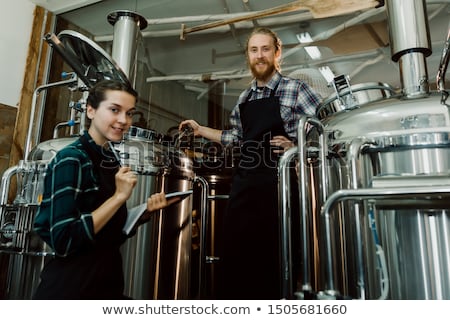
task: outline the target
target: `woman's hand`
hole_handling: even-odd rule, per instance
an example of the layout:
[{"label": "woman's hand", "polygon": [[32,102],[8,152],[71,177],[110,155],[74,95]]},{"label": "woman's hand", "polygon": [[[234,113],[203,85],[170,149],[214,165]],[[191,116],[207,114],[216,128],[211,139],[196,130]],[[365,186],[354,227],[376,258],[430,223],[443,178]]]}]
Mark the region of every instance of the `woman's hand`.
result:
[{"label": "woman's hand", "polygon": [[132,192],[137,183],[137,175],[132,171],[130,167],[121,167],[115,176],[116,190],[115,195],[125,202],[131,195]]},{"label": "woman's hand", "polygon": [[164,208],[168,206],[181,200],[181,198],[179,197],[173,197],[168,200],[167,200],[164,192],[159,192],[161,193],[156,193],[150,196],[147,200],[147,211],[152,212],[152,211],[156,211]]},{"label": "woman's hand", "polygon": [[168,204],[168,202],[163,191],[159,193],[156,193],[151,195],[147,200],[147,211],[151,212],[165,208]]},{"label": "woman's hand", "polygon": [[273,150],[273,152],[278,154],[283,153],[294,146],[295,145],[293,141],[289,140],[287,137],[283,136],[274,136],[270,141],[271,146],[274,146],[280,148],[278,149]]}]

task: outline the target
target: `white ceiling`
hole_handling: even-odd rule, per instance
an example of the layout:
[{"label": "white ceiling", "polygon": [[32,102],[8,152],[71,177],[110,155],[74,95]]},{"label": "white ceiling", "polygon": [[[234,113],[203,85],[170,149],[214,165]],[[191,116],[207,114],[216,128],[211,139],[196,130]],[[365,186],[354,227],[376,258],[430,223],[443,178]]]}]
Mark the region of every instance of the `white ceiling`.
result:
[{"label": "white ceiling", "polygon": [[[236,95],[249,81],[243,50],[246,38],[251,29],[257,25],[270,27],[277,31],[283,43],[283,74],[307,74],[322,84],[317,71],[320,66],[329,65],[336,75],[344,74],[349,75],[352,84],[372,82],[384,82],[398,88],[401,86],[397,63],[392,61],[387,33],[386,14],[384,8],[372,9],[326,18],[317,18],[308,10],[299,10],[284,14],[275,15],[213,28],[187,34],[185,40],[179,40],[183,23],[189,28],[210,22],[233,17],[237,14],[246,14],[268,9],[293,2],[293,0],[116,0],[94,1],[31,1],[55,12],[93,35],[96,42],[100,43],[112,40],[113,26],[107,22],[107,14],[119,10],[128,10],[136,12],[148,20],[148,27],[142,30],[146,64],[154,71],[147,81],[180,81],[189,89],[201,90],[207,86],[199,80],[202,76],[211,75],[218,79],[240,77],[236,80],[230,80],[227,85],[227,94]],[[449,26],[450,0],[445,1],[426,1],[433,54],[427,58],[430,81],[434,81]],[[308,57],[304,49],[298,46],[297,34],[305,31],[309,32],[322,52],[322,59],[315,61]],[[344,31],[336,34],[337,27],[343,27],[345,22]],[[318,89],[326,91],[322,86]]]}]

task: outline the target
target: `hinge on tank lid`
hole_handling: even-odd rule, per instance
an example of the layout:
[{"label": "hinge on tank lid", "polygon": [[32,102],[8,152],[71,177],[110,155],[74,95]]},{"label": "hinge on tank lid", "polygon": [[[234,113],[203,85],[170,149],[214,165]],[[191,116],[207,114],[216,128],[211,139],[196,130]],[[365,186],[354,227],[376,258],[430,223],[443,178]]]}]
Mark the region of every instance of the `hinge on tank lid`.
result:
[{"label": "hinge on tank lid", "polygon": [[444,45],[443,51],[442,53],[440,62],[438,72],[436,79],[437,87],[439,91],[440,91],[442,95],[441,100],[441,104],[449,106],[446,102],[447,99],[449,95],[449,93],[445,88],[445,76],[449,61],[450,57],[450,26],[449,24],[449,28],[446,41]]},{"label": "hinge on tank lid", "polygon": [[348,75],[340,75],[335,77],[331,83],[336,93],[336,97],[338,98],[341,105],[345,105],[346,104],[344,100],[343,101],[343,96],[345,96],[341,93],[346,89],[348,90],[348,93],[353,100],[354,98],[350,83],[350,79]]}]

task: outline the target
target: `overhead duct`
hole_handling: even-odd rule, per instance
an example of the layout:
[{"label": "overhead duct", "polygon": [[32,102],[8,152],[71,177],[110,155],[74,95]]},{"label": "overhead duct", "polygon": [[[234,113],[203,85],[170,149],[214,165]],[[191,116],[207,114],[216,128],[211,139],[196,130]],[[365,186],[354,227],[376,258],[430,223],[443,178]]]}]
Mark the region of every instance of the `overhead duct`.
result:
[{"label": "overhead duct", "polygon": [[386,1],[387,12],[391,47],[392,60],[399,63],[401,82],[403,90],[403,94],[408,98],[416,98],[426,96],[429,92],[429,86],[426,59],[432,52],[431,48],[429,28],[425,1],[395,0],[397,1]]},{"label": "overhead duct", "polygon": [[135,65],[136,57],[136,48],[139,35],[139,31],[145,29],[147,26],[147,22],[145,18],[134,12],[121,10],[110,13],[107,18],[109,23],[114,26],[113,44],[112,51],[112,57],[126,74],[132,83],[134,78],[134,74],[133,70]]}]

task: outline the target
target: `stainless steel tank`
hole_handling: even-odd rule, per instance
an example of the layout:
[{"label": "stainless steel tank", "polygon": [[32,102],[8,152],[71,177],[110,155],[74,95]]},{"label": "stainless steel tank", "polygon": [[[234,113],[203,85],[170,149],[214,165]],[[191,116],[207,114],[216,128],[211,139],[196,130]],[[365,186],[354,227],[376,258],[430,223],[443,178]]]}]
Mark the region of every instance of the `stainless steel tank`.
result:
[{"label": "stainless steel tank", "polygon": [[[299,130],[300,180],[313,190],[302,190],[301,198],[303,202],[315,202],[303,195],[307,192],[320,200],[320,208],[304,203],[302,237],[308,245],[319,248],[318,262],[307,255],[305,266],[313,264],[319,271],[316,275],[305,267],[303,283],[296,296],[303,297],[312,292],[315,298],[343,297],[355,299],[450,299],[450,247],[449,243],[450,225],[448,205],[450,197],[450,116],[446,101],[447,92],[430,92],[425,57],[431,53],[424,1],[400,0],[386,1],[391,37],[392,60],[400,62],[402,90],[397,93],[385,86],[376,86],[376,97],[357,102],[360,95],[352,95],[351,85],[331,97],[320,107],[316,119],[302,119],[301,124],[311,123],[322,136],[317,142],[319,151],[316,157],[321,164],[320,170],[314,170],[312,178],[306,178],[308,151],[300,146],[306,143],[306,125]],[[358,85],[358,93],[373,91],[374,85]],[[444,60],[448,64],[448,38]],[[311,216],[321,222],[317,225],[311,223]]]},{"label": "stainless steel tank", "polygon": [[[128,239],[122,248],[125,278],[125,293],[135,299],[191,299],[191,263],[192,225],[192,197],[188,197],[182,201],[154,214],[149,221],[138,229],[134,237]],[[146,202],[148,197],[153,193],[163,191],[168,192],[192,190],[195,177],[191,160],[182,152],[162,143],[158,134],[151,130],[136,128],[132,127],[129,133],[121,143],[115,146],[124,165],[129,165],[138,175],[138,182],[131,197],[127,202],[127,208],[132,208]]]},{"label": "stainless steel tank", "polygon": [[232,174],[234,166],[234,161],[239,153],[239,149],[235,147],[224,147],[220,144],[207,141],[200,144],[198,148],[191,148],[191,153],[198,156],[193,157],[194,167],[194,171],[197,175],[193,200],[194,200],[193,211],[195,215],[194,225],[197,227],[198,233],[196,241],[196,250],[192,253],[198,260],[198,264],[193,277],[198,285],[194,285],[200,299],[216,299],[220,294],[219,280],[221,276],[221,270],[222,264],[221,260],[224,241],[226,241],[226,230],[223,230],[223,221],[228,203],[229,194],[231,189]]},{"label": "stainless steel tank", "polygon": [[[445,243],[449,228],[447,210],[431,203],[422,204],[413,198],[403,201],[391,199],[386,194],[386,199],[373,202],[368,200],[361,202],[355,196],[355,201],[342,203],[333,210],[331,216],[333,234],[334,268],[333,272],[338,284],[334,289],[351,297],[373,299],[384,296],[382,288],[386,275],[381,273],[377,255],[377,244],[383,249],[387,262],[387,271],[389,286],[387,297],[394,299],[428,299],[449,298],[448,294],[433,292],[432,288],[441,288],[445,292],[450,288],[450,283],[443,281],[449,267]],[[327,147],[331,150],[327,164],[328,185],[327,190],[328,196],[342,189],[380,188],[402,187],[415,186],[421,182],[425,187],[427,181],[419,179],[424,176],[432,178],[448,175],[450,145],[449,134],[450,120],[447,106],[440,104],[441,94],[431,94],[427,97],[415,100],[390,99],[369,105],[323,120],[324,134],[330,138]],[[370,219],[374,219],[378,236],[374,237]],[[437,252],[443,250],[440,254],[430,256],[428,252]],[[429,186],[436,185],[436,181],[429,179]],[[432,264],[434,271],[427,270]]]},{"label": "stainless steel tank", "polygon": [[[39,278],[42,267],[46,260],[54,255],[51,249],[33,231],[33,222],[42,194],[42,185],[46,167],[46,161],[22,161],[19,164],[6,170],[2,178],[1,188],[2,192],[0,211],[0,262],[8,266],[4,275],[5,283],[0,287],[3,299],[30,299],[39,282]],[[15,177],[17,182],[17,195],[12,203],[7,202],[10,180]]]}]

